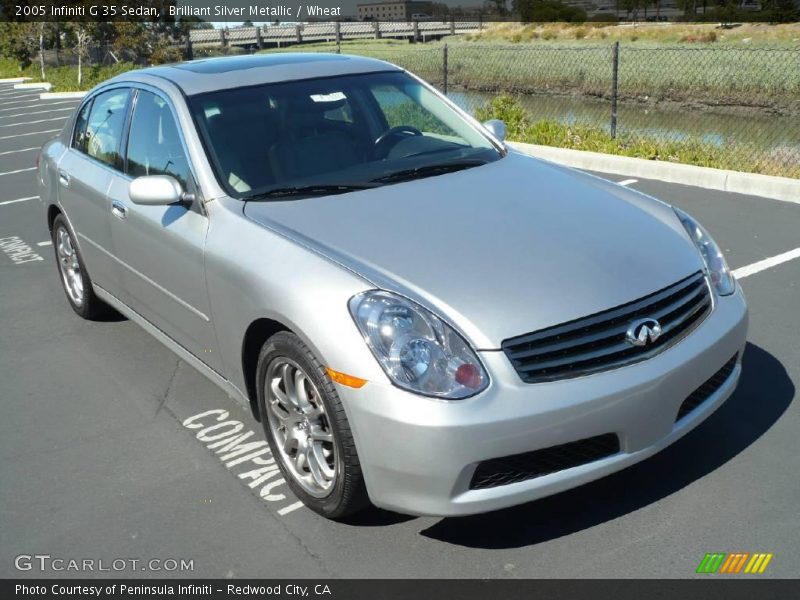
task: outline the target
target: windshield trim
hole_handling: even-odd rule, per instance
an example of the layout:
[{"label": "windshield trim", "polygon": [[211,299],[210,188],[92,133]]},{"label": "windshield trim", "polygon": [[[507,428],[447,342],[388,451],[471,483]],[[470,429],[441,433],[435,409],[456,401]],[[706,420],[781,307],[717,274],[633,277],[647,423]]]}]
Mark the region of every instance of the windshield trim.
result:
[{"label": "windshield trim", "polygon": [[223,88],[191,95],[183,94],[192,121],[195,127],[196,133],[212,171],[216,183],[227,196],[235,200],[246,202],[254,196],[252,190],[241,192],[234,189],[231,185],[222,175],[223,171],[204,124],[198,119],[198,115],[195,109],[195,103],[205,97],[222,92],[231,92],[257,88],[266,88],[270,86],[307,81],[323,81],[341,78],[358,77],[366,77],[384,74],[396,74],[401,73],[406,75],[433,93],[461,118],[465,124],[489,142],[491,146],[499,155],[499,160],[507,156],[508,150],[502,143],[498,144],[474,118],[429,83],[407,70],[392,65],[396,67],[360,73],[344,73],[321,77],[309,77]]}]

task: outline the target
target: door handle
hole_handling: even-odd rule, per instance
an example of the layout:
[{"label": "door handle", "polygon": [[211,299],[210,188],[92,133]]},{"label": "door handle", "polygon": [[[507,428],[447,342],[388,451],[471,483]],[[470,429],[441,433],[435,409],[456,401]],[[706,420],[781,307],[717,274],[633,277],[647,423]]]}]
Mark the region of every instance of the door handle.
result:
[{"label": "door handle", "polygon": [[70,176],[66,171],[62,169],[58,169],[59,182],[65,187],[69,185],[70,181]]},{"label": "door handle", "polygon": [[113,215],[122,220],[126,219],[128,210],[125,204],[118,200],[113,200],[111,206],[111,211]]}]

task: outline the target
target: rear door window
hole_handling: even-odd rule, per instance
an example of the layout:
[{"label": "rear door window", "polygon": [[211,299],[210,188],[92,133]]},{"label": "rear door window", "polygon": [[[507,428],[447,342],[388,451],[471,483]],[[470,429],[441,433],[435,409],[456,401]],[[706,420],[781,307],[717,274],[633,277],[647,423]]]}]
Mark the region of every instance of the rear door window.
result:
[{"label": "rear door window", "polygon": [[86,131],[90,110],[93,102],[90,99],[82,108],[77,116],[71,146],[81,152],[86,152]]}]

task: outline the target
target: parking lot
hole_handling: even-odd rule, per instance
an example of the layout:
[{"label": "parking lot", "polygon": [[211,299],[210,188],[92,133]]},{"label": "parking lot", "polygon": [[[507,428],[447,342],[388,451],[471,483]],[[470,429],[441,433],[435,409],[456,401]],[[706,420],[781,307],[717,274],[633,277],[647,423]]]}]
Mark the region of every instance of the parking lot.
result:
[{"label": "parking lot", "polygon": [[[0,420],[0,532],[0,577],[41,576],[40,570],[16,571],[13,560],[19,554],[46,554],[67,559],[192,559],[194,571],[169,573],[144,567],[95,574],[105,576],[462,578],[595,577],[691,577],[706,552],[767,552],[775,554],[763,577],[800,576],[800,478],[800,410],[796,401],[800,368],[800,205],[652,181],[611,178],[677,205],[699,218],[716,238],[739,277],[750,306],[750,332],[739,389],[711,418],[675,445],[632,468],[574,490],[500,512],[458,519],[415,518],[373,509],[341,523],[327,521],[299,505],[275,470],[265,467],[262,427],[245,410],[129,320],[86,322],[72,312],[61,288],[34,178],[37,149],[61,128],[79,100],[39,100],[39,91],[14,90],[12,84],[0,83],[0,392],[3,414]],[[84,577],[93,573],[45,570],[44,575]]]}]

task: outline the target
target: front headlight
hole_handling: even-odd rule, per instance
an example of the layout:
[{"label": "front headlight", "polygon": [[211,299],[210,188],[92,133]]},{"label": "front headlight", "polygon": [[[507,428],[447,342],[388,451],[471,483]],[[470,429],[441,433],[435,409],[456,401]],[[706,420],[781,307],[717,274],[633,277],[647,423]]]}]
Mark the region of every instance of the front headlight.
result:
[{"label": "front headlight", "polygon": [[692,217],[678,208],[672,208],[701,254],[712,282],[719,295],[723,296],[732,294],[735,290],[735,280],[721,251],[706,229]]},{"label": "front headlight", "polygon": [[488,384],[488,377],[479,359],[461,336],[449,326],[429,311],[407,299],[393,293],[377,290],[372,290],[354,296],[349,303],[349,309],[368,346],[392,382],[400,387],[420,394],[449,399],[462,399],[482,391]]}]

